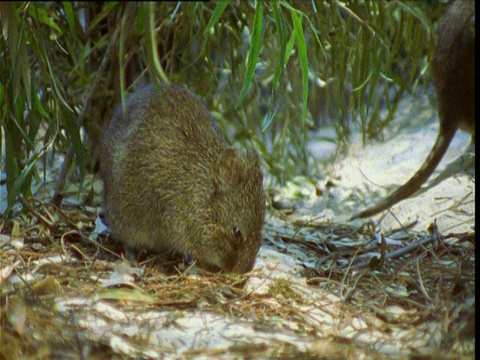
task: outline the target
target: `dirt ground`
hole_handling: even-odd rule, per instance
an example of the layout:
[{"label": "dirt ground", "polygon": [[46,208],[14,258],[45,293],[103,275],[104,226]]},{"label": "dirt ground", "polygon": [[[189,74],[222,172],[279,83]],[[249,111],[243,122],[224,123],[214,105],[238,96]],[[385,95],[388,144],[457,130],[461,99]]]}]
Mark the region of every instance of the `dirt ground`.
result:
[{"label": "dirt ground", "polygon": [[[353,136],[349,154],[339,161],[331,162],[334,149],[330,142],[311,141],[312,162],[324,167],[324,178],[315,183],[300,177],[281,189],[268,189],[274,195],[268,207],[263,243],[254,270],[247,278],[206,275],[184,263],[168,265],[156,258],[147,257],[137,262],[122,261],[117,250],[107,241],[97,206],[79,209],[74,200],[61,213],[41,202],[33,206],[34,211],[17,217],[14,222],[2,225],[0,278],[2,295],[1,359],[48,358],[83,359],[110,358],[203,359],[259,358],[278,359],[300,358],[305,359],[473,359],[475,343],[475,175],[474,151],[468,135],[459,132],[436,171],[420,193],[367,220],[347,221],[354,212],[385,197],[388,191],[405,182],[420,166],[434,143],[438,129],[436,110],[426,96],[406,98],[384,141],[363,146],[358,135]],[[92,180],[93,195],[98,198],[101,192],[97,180]],[[327,128],[317,136],[332,136]]]}]

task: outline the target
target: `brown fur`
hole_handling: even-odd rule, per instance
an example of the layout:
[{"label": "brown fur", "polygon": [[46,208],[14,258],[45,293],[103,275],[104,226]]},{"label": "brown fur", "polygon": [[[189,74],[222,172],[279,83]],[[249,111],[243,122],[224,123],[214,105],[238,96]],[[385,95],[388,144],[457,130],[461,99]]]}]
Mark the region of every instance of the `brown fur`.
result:
[{"label": "brown fur", "polygon": [[361,218],[373,215],[390,207],[415,193],[433,172],[441,160],[458,128],[470,133],[474,142],[475,122],[475,0],[458,0],[448,9],[439,26],[436,50],[433,61],[433,73],[437,96],[437,104],[440,124],[438,137],[429,155],[422,166],[412,178],[380,203],[355,215],[351,219]]},{"label": "brown fur", "polygon": [[104,205],[106,221],[114,238],[131,248],[157,251],[170,251],[187,252],[195,258],[199,266],[211,271],[243,273],[251,270],[261,243],[261,231],[264,219],[265,206],[259,157],[254,150],[243,152],[227,147],[211,115],[199,99],[181,86],[163,86],[159,91],[152,85],[137,92],[128,98],[126,115],[119,106],[102,140],[101,174],[105,187]]}]

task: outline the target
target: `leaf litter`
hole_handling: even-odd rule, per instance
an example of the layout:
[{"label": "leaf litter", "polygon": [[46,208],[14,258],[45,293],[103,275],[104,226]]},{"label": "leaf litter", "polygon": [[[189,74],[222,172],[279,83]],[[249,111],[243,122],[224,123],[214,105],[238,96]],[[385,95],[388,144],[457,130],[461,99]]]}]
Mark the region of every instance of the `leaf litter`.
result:
[{"label": "leaf litter", "polygon": [[[109,358],[219,359],[244,358],[409,359],[419,357],[426,359],[473,359],[475,344],[475,264],[474,191],[467,192],[473,177],[462,173],[431,186],[421,194],[392,207],[390,212],[376,216],[372,221],[345,221],[355,207],[360,206],[359,185],[353,185],[353,170],[364,171],[353,158],[368,162],[370,147],[378,147],[384,154],[391,146],[388,141],[359,149],[353,145],[349,156],[330,169],[330,177],[322,184],[300,178],[283,188],[275,188],[268,207],[263,243],[254,270],[246,276],[206,274],[185,259],[164,254],[137,254],[134,262],[123,254],[123,249],[108,238],[108,232],[99,217],[101,195],[97,180],[91,177],[91,189],[96,188],[91,208],[67,196],[61,209],[47,202],[45,198],[19,199],[26,211],[18,211],[12,220],[0,222],[1,354],[5,359],[42,358],[92,359]],[[417,169],[419,161],[394,182],[399,184]],[[425,132],[423,123],[417,132],[423,137]],[[380,175],[378,168],[366,177]],[[404,138],[400,135],[391,141],[399,142]],[[454,157],[441,162],[440,168]],[[430,150],[426,144],[423,155]],[[378,190],[379,198],[386,193]],[[412,141],[410,132],[405,138]],[[363,188],[371,188],[370,181]]]}]

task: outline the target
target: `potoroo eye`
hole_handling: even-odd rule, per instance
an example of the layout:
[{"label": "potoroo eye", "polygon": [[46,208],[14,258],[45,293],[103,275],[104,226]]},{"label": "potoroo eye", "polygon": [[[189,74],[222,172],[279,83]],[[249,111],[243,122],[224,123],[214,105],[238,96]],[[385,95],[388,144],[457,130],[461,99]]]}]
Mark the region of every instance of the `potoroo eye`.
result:
[{"label": "potoroo eye", "polygon": [[233,233],[236,238],[240,240],[242,239],[242,234],[240,230],[236,227],[233,228]]}]

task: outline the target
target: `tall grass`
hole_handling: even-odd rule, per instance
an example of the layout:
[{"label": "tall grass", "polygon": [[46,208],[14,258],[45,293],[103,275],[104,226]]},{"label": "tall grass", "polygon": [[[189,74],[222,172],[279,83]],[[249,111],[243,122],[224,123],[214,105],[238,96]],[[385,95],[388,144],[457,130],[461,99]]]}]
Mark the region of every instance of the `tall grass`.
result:
[{"label": "tall grass", "polygon": [[[94,171],[98,156],[98,140],[114,104],[124,103],[128,90],[152,81],[185,83],[202,97],[217,119],[229,142],[243,144],[250,143],[261,152],[265,168],[281,182],[296,174],[313,174],[308,167],[307,132],[317,126],[334,125],[342,145],[346,142],[353,126],[361,128],[365,140],[376,137],[394,116],[398,100],[403,93],[430,81],[429,64],[433,49],[433,24],[446,7],[433,1],[298,1],[272,0],[268,1],[246,1],[134,3],[25,2],[0,4],[0,20],[2,31],[0,42],[0,91],[2,171],[6,174],[9,210],[14,205],[19,194],[30,195],[33,177],[41,181],[38,162],[48,163],[57,153],[68,154],[57,186],[60,194],[72,169],[78,172],[80,183],[86,171]],[[381,109],[387,109],[387,117],[380,117]]]}]

